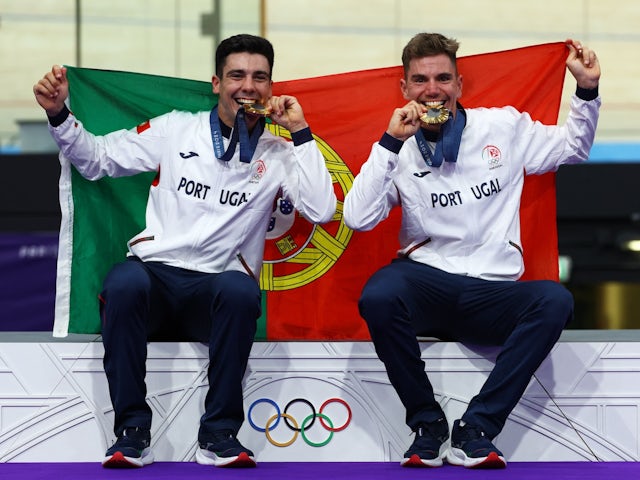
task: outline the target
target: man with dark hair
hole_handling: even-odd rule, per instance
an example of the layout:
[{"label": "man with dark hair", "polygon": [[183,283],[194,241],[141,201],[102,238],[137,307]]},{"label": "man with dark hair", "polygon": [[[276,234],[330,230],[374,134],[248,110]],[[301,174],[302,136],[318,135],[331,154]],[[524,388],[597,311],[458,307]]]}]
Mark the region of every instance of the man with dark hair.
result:
[{"label": "man with dark hair", "polygon": [[[51,132],[61,150],[82,175],[89,180],[154,171],[158,172],[149,192],[145,229],[128,242],[128,259],[114,266],[105,278],[99,299],[104,349],[104,366],[115,416],[114,427],[116,442],[107,450],[102,464],[106,467],[141,467],[154,461],[150,446],[152,411],[146,401],[145,368],[148,339],[202,341],[209,344],[208,390],[198,433],[197,462],[205,465],[255,467],[254,454],[235,438],[244,420],[242,382],[261,310],[261,294],[258,282],[267,230],[275,200],[281,195],[311,222],[322,223],[331,220],[337,206],[332,180],[296,97],[272,95],[273,46],[266,39],[250,35],[237,35],[221,42],[216,53],[216,73],[212,79],[213,93],[218,94],[218,104],[212,111],[193,113],[174,111],[150,120],[137,128],[96,136],[86,131],[65,105],[69,89],[65,68],[56,65],[33,87],[36,98],[48,115]],[[265,130],[265,116],[291,132],[292,143]]]},{"label": "man with dark hair", "polygon": [[[567,67],[578,83],[566,124],[548,127],[511,107],[464,109],[458,100],[462,93],[462,77],[456,68],[457,41],[439,34],[421,33],[412,38],[403,51],[404,78],[399,83],[407,104],[393,112],[387,130],[371,151],[344,202],[344,223],[356,230],[370,230],[387,217],[392,207],[402,207],[399,258],[379,270],[367,281],[359,301],[360,314],[366,321],[377,353],[406,410],[406,423],[416,435],[401,464],[405,466],[441,466],[444,459],[453,464],[473,468],[500,468],[507,465],[503,454],[492,444],[535,373],[574,314],[571,294],[557,281],[517,281],[525,270],[520,243],[519,204],[525,175],[554,171],[561,165],[586,161],[594,139],[600,103],[598,91],[600,67],[594,52],[575,40],[567,40]],[[449,424],[426,375],[417,336],[429,336],[474,344],[502,346],[494,367],[479,393],[471,401],[461,418],[454,421],[450,436]]]},{"label": "man with dark hair", "polygon": [[235,53],[245,53],[261,55],[267,60],[269,67],[269,71],[272,72],[274,63],[274,52],[272,44],[263,38],[247,34],[240,34],[228,38],[222,41],[216,50],[215,57],[215,73],[218,77],[222,77],[225,63],[229,55]]}]

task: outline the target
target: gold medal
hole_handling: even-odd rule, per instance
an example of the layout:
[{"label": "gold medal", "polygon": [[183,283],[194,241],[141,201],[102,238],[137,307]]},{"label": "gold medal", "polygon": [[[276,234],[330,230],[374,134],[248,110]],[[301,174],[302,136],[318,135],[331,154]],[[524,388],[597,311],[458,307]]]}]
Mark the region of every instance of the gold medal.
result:
[{"label": "gold medal", "polygon": [[444,102],[426,102],[423,104],[427,107],[427,111],[420,116],[420,120],[424,123],[430,125],[434,125],[441,124],[447,121],[449,117],[449,110],[444,106]]},{"label": "gold medal", "polygon": [[245,112],[257,115],[266,117],[270,115],[272,111],[270,107],[263,105],[259,103],[250,103],[246,104],[243,104],[243,109],[244,107]]}]

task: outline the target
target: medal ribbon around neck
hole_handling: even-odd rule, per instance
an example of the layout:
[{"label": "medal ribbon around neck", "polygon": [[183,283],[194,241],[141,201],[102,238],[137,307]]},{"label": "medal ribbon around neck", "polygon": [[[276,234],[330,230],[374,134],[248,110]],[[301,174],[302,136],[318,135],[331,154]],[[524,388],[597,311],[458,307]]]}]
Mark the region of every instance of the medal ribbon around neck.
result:
[{"label": "medal ribbon around neck", "polygon": [[421,128],[415,134],[416,140],[420,151],[427,165],[434,167],[440,167],[444,161],[451,162],[456,162],[461,140],[462,132],[466,124],[466,114],[462,108],[459,108],[455,117],[451,116],[441,127],[436,144],[435,151],[432,153],[427,141]]},{"label": "medal ribbon around neck", "polygon": [[256,149],[258,141],[264,130],[265,122],[264,118],[259,119],[251,134],[249,134],[243,109],[239,109],[236,116],[229,145],[225,152],[223,137],[221,129],[217,105],[211,110],[210,117],[210,123],[212,139],[215,155],[219,160],[228,161],[232,158],[235,152],[238,141],[240,144],[240,161],[246,163],[250,163]]}]

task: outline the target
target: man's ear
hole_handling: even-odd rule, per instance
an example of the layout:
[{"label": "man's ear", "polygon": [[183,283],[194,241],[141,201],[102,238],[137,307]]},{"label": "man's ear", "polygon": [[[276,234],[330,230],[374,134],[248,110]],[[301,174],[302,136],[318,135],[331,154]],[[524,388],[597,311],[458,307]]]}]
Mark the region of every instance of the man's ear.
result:
[{"label": "man's ear", "polygon": [[406,100],[410,100],[410,98],[408,96],[408,92],[407,83],[405,79],[403,78],[404,79],[400,79],[400,88],[403,95],[403,98]]},{"label": "man's ear", "polygon": [[215,74],[212,78],[211,82],[212,84],[212,92],[215,94],[219,94],[220,88],[220,80]]}]

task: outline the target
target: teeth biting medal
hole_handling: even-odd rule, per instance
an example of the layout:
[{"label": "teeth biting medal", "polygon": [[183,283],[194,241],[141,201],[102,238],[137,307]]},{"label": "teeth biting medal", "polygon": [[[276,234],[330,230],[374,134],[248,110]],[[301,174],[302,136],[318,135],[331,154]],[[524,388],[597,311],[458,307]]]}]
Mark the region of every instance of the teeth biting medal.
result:
[{"label": "teeth biting medal", "polygon": [[257,102],[253,103],[245,103],[242,105],[245,111],[245,112],[265,117],[271,115],[272,111],[270,107]]},{"label": "teeth biting medal", "polygon": [[441,124],[447,121],[449,117],[449,110],[444,106],[444,102],[435,101],[437,102],[424,102],[424,104],[427,108],[427,111],[420,116],[420,120],[424,123],[430,125],[434,125]]}]

